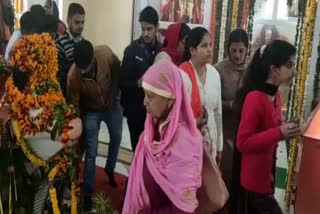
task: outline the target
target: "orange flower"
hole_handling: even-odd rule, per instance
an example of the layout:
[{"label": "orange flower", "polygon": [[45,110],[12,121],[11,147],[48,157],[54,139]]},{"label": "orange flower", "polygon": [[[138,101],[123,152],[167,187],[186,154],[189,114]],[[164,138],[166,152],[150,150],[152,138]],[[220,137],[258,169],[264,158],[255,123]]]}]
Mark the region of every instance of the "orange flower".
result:
[{"label": "orange flower", "polygon": [[[5,100],[3,101],[11,105],[11,112],[14,118],[18,121],[22,135],[31,134],[33,135],[39,132],[46,131],[54,119],[55,111],[54,106],[60,103],[66,103],[64,98],[60,90],[53,87],[47,88],[47,93],[39,94],[36,93],[36,89],[40,89],[45,87],[45,82],[49,82],[59,86],[59,83],[56,76],[58,69],[57,53],[55,43],[48,34],[35,35],[30,35],[24,36],[18,41],[14,47],[11,59],[11,67],[18,66],[21,71],[28,74],[28,80],[25,89],[21,91],[14,85],[13,77],[9,77],[6,83],[5,88],[7,95]],[[42,107],[42,111],[34,117],[29,116],[29,111],[38,109]],[[67,124],[72,115],[72,110],[68,108],[64,115],[69,120],[65,120]],[[62,138],[63,142],[67,142],[69,138],[64,129]]]}]

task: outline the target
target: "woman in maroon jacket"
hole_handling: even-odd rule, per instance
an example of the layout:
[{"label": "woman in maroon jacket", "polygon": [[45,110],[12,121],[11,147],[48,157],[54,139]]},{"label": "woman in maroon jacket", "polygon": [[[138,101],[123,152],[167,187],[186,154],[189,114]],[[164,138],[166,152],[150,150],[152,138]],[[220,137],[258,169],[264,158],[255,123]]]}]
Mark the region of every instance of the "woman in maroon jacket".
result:
[{"label": "woman in maroon jacket", "polygon": [[243,210],[239,213],[254,214],[263,214],[270,213],[275,214],[282,213],[280,208],[273,196],[275,183],[275,166],[278,142],[285,139],[289,139],[299,134],[299,128],[297,122],[283,122],[281,114],[281,102],[278,90],[279,85],[291,81],[294,74],[294,58],[296,51],[295,47],[287,42],[277,40],[272,43],[257,50],[249,68],[243,87],[240,92],[240,100],[243,99],[241,118],[237,136],[237,147],[241,154],[241,185],[245,193]]}]

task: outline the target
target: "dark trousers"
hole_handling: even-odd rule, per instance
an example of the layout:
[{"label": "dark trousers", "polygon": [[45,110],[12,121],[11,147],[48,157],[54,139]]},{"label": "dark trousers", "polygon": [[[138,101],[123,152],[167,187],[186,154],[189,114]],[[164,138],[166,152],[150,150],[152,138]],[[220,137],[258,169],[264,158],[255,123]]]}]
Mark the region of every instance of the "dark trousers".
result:
[{"label": "dark trousers", "polygon": [[273,195],[274,194],[261,194],[244,190],[244,212],[241,213],[248,214],[282,214],[281,208],[280,207]]},{"label": "dark trousers", "polygon": [[136,111],[135,114],[131,114],[133,113],[127,115],[127,120],[130,136],[132,151],[135,152],[136,147],[139,141],[139,138],[144,129],[144,125],[146,116],[146,114],[145,110],[139,110],[141,111]]}]

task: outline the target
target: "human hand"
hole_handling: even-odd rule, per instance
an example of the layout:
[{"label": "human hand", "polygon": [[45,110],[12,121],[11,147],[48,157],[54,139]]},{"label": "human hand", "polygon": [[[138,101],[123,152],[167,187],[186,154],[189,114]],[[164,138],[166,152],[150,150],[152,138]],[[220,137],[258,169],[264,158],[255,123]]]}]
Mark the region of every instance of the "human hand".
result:
[{"label": "human hand", "polygon": [[286,140],[286,139],[290,139],[295,137],[299,135],[300,133],[300,128],[298,124],[299,123],[293,122],[287,122],[289,123],[284,123],[284,124],[280,126],[280,130],[282,135],[282,138]]},{"label": "human hand", "polygon": [[68,135],[70,140],[67,142],[67,146],[70,147],[72,147],[77,144],[81,136],[82,132],[82,123],[80,119],[81,118],[76,118],[72,120],[71,120],[68,125],[70,128],[69,132],[68,130]]},{"label": "human hand", "polygon": [[206,125],[208,121],[208,114],[205,108],[203,108],[202,111],[201,116],[197,119],[196,120],[197,126],[200,130],[204,125]]}]

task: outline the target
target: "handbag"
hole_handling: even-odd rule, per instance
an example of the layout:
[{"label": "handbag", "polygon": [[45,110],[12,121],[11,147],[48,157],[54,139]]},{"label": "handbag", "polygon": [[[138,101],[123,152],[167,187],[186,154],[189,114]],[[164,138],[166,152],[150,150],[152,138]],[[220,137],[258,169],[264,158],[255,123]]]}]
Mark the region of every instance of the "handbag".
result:
[{"label": "handbag", "polygon": [[197,197],[199,202],[199,205],[195,212],[198,214],[203,214],[217,211],[223,208],[227,202],[229,197],[229,194],[225,184],[222,178],[222,175],[216,163],[212,158],[209,151],[209,145],[204,142],[203,150],[204,148],[203,155],[202,182],[202,185],[197,193]]}]

